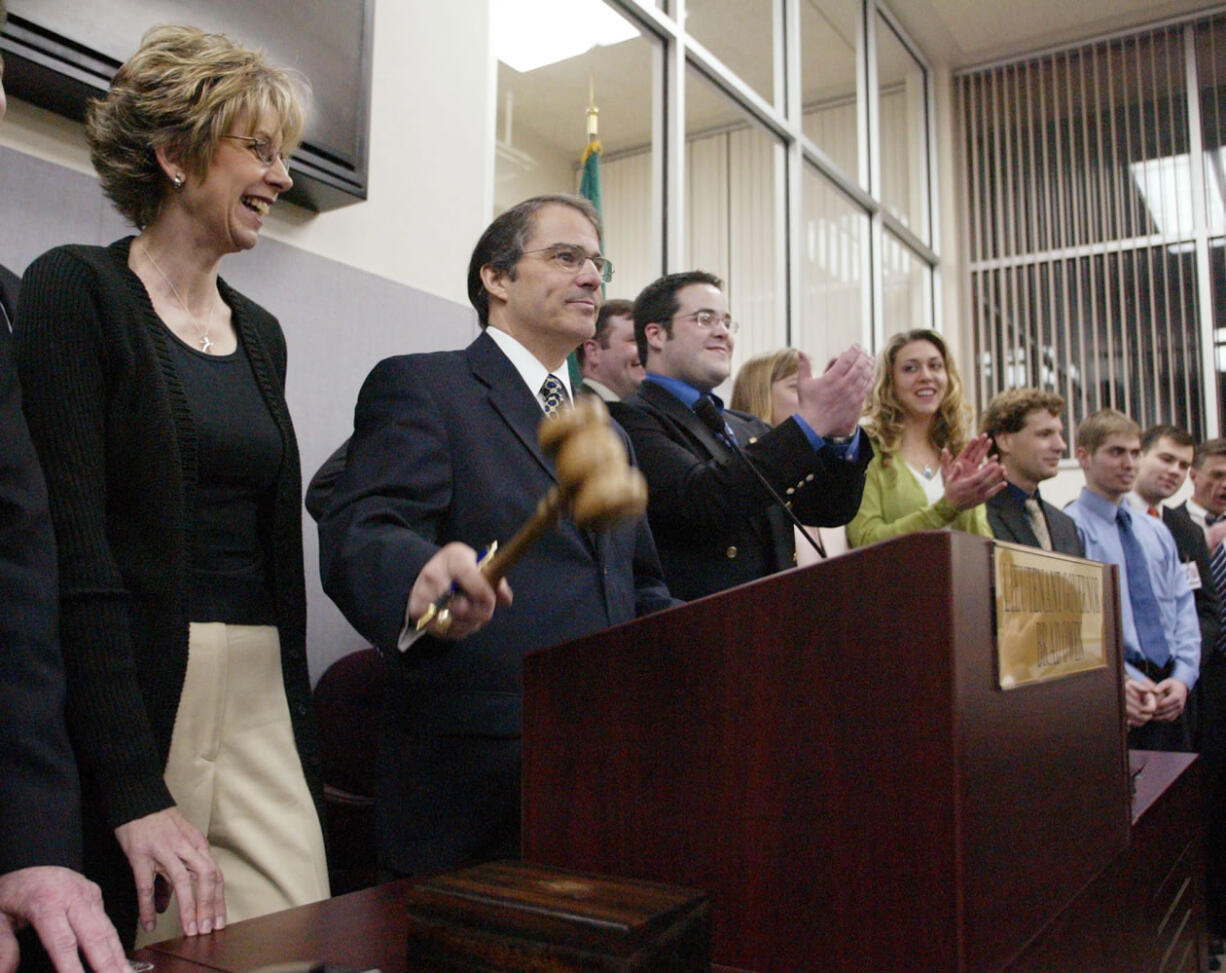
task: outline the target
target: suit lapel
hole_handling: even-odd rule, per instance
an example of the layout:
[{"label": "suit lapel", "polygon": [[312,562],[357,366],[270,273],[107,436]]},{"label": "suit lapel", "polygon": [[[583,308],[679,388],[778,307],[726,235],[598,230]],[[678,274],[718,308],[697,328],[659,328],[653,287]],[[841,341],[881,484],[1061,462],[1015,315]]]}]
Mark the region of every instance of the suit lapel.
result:
[{"label": "suit lapel", "polygon": [[671,422],[682,429],[688,437],[699,443],[710,457],[725,460],[731,455],[727,447],[717,439],[713,432],[705,426],[695,413],[670,392],[655,382],[643,381],[638,394]]},{"label": "suit lapel", "polygon": [[489,335],[483,332],[465,351],[473,377],[488,388],[487,398],[491,405],[551,480],[556,480],[554,462],[541,451],[538,441],[538,429],[543,417],[542,409],[518,372]]},{"label": "suit lapel", "polygon": [[[556,483],[556,471],[554,461],[545,454],[539,446],[538,433],[543,416],[541,406],[511,362],[487,333],[483,333],[465,350],[473,377],[488,388],[487,398],[491,405],[550,479]],[[567,517],[558,526],[559,530],[569,523],[603,562],[607,554],[608,540],[606,536],[574,525]]]},{"label": "suit lapel", "polygon": [[1002,522],[1009,531],[1013,542],[1035,547],[1039,547],[1038,540],[1026,517],[1024,508],[1011,497],[1004,495],[1009,488],[1001,493],[1002,498],[997,506],[998,513]]}]

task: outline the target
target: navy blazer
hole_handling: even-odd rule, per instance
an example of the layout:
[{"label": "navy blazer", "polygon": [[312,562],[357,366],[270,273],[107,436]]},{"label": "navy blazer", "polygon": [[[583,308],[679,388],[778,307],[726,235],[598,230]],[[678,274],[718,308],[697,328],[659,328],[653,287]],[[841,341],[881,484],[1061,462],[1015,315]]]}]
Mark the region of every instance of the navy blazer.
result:
[{"label": "navy blazer", "polygon": [[[745,464],[703,424],[696,414],[660,384],[645,380],[635,394],[608,408],[629,434],[649,486],[648,516],[664,568],[665,579],[672,594],[690,600],[768,575],[795,564],[794,532],[791,522]],[[804,525],[837,526],[847,523],[857,512],[863,491],[865,470],[874,452],[866,437],[861,435],[857,458],[852,462],[837,456],[828,447],[815,451],[797,422],[791,418],[775,428],[747,413],[726,409],[723,416],[743,449]]]},{"label": "navy blazer", "polygon": [[664,586],[656,550],[644,517],[595,535],[566,520],[545,535],[507,575],[515,600],[475,634],[458,643],[424,637],[402,658],[396,647],[410,590],[422,566],[445,544],[457,540],[480,550],[495,540],[507,541],[534,512],[538,502],[556,482],[553,461],[541,451],[536,438],[543,410],[496,342],[483,333],[466,350],[394,357],[383,361],[371,372],[360,393],[347,460],[319,521],[321,570],[324,588],[358,631],[390,657],[401,661],[394,710],[401,727],[416,732],[516,736],[520,728],[523,654],[593,632],[675,603]]},{"label": "navy blazer", "polygon": [[[1008,486],[987,500],[988,521],[996,539],[1036,547],[1040,546],[1031,526],[1021,499]],[[1040,498],[1041,506],[1045,516],[1054,551],[1079,557],[1085,557],[1084,545],[1075,522],[1066,514]]]},{"label": "navy blazer", "polygon": [[[3,654],[0,660],[0,873],[40,864],[80,868],[81,832],[78,779],[64,721],[64,674],[58,639],[58,580],[54,538],[44,481],[21,409],[20,387],[11,358],[10,330],[0,323],[0,648]],[[0,267],[0,298],[13,319],[16,278]]]}]

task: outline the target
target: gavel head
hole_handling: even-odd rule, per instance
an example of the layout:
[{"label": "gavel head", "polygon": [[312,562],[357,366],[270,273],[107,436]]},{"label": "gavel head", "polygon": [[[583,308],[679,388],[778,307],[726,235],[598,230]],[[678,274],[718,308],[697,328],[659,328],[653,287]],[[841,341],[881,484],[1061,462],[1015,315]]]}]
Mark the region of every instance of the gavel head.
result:
[{"label": "gavel head", "polygon": [[628,466],[603,470],[589,478],[579,487],[572,504],[572,517],[579,526],[600,530],[610,527],[621,520],[640,515],[645,511],[647,503],[647,484],[641,472]]},{"label": "gavel head", "polygon": [[625,444],[612,430],[605,404],[596,396],[582,396],[573,407],[543,421],[539,435],[543,450],[554,455],[556,473],[561,493],[573,498],[571,506],[572,517],[578,525],[599,530],[610,526],[619,520],[639,515],[646,509],[647,491],[646,483],[640,472],[629,467]]},{"label": "gavel head", "polygon": [[543,422],[539,435],[542,448],[555,456],[555,465],[558,482],[564,492],[574,492],[589,478],[609,469],[626,468],[628,463],[627,453],[622,442],[612,431],[604,403],[594,396],[585,396],[577,400],[573,408],[561,412]]}]

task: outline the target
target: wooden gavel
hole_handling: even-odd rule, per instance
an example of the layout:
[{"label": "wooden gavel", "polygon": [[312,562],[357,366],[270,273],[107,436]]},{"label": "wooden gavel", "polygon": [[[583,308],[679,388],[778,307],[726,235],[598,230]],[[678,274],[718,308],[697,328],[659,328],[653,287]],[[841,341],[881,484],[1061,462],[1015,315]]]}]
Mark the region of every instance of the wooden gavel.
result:
[{"label": "wooden gavel", "polygon": [[[610,426],[607,408],[597,396],[582,396],[571,406],[542,421],[538,436],[543,451],[554,457],[557,483],[538,504],[534,513],[501,549],[495,541],[479,568],[495,587],[531,546],[567,512],[576,525],[602,531],[622,520],[640,515],[647,507],[647,485],[640,471],[629,466],[626,448]],[[457,590],[453,587],[425,610],[415,624],[419,632],[433,621],[444,627],[451,621],[447,606]]]}]

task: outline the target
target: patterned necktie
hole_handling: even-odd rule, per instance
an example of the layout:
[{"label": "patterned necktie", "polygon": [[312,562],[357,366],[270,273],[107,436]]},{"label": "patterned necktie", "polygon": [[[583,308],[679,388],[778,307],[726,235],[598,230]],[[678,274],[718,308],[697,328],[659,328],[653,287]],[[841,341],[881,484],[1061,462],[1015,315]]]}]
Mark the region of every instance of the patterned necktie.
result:
[{"label": "patterned necktie", "polygon": [[1046,551],[1053,551],[1053,546],[1047,522],[1039,501],[1036,496],[1030,496],[1023,502],[1029,523],[1041,548]]},{"label": "patterned necktie", "polygon": [[1135,627],[1143,655],[1157,666],[1164,666],[1171,657],[1161,619],[1160,609],[1153,591],[1147,565],[1147,558],[1141,545],[1134,533],[1130,514],[1125,505],[1117,507],[1117,527],[1124,554],[1129,598]]},{"label": "patterned necktie", "polygon": [[558,413],[562,407],[569,403],[565,386],[555,375],[549,374],[543,382],[540,392],[540,399],[544,408],[545,416],[551,417]]},{"label": "patterned necktie", "polygon": [[[1219,651],[1226,652],[1226,555],[1226,544],[1220,543],[1212,550],[1211,559],[1211,570],[1213,582],[1218,599],[1220,624],[1217,645]],[[1210,526],[1222,520],[1225,515],[1207,514],[1205,518],[1206,525]]]}]

